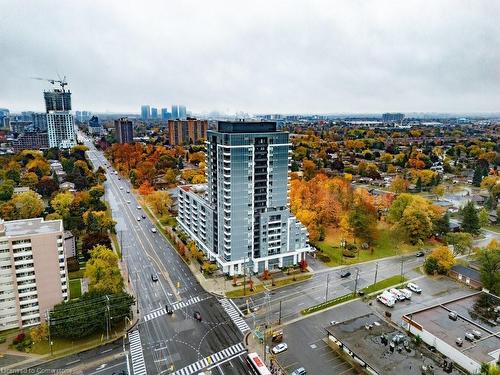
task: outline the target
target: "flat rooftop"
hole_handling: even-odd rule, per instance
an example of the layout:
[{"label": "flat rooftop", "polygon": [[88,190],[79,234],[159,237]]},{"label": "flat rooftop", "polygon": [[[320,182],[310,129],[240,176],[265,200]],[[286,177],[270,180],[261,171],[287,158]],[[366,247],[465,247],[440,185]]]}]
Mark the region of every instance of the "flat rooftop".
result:
[{"label": "flat rooftop", "polygon": [[[467,356],[479,363],[486,362],[490,362],[499,358],[500,350],[500,325],[493,319],[487,319],[482,311],[476,309],[475,306],[482,296],[489,296],[493,304],[490,311],[494,311],[495,307],[498,309],[500,305],[500,299],[489,294],[481,292],[475,294],[408,314],[404,318],[421,325],[423,329],[457,349]],[[481,332],[481,338],[470,342],[465,340],[465,333],[474,330]],[[448,315],[450,311],[454,311],[458,314],[457,321],[450,320]],[[461,348],[456,345],[455,340],[462,337],[463,345]],[[500,312],[496,312],[496,319],[500,318]]]},{"label": "flat rooftop", "polygon": [[262,133],[277,132],[276,122],[272,121],[218,121],[217,126],[217,132],[224,133]]},{"label": "flat rooftop", "polygon": [[[410,338],[388,324],[383,319],[372,313],[334,325],[326,328],[327,332],[339,341],[359,358],[380,374],[407,375],[421,375],[421,365],[433,365],[435,370],[434,374],[444,374],[444,372],[434,360],[421,349],[415,346]],[[386,336],[389,342],[397,335],[403,335],[403,341],[409,341],[409,351],[403,348],[402,343],[396,345],[394,351],[390,351],[390,344],[385,345],[382,341],[382,335]],[[458,374],[454,368],[452,374]]]},{"label": "flat rooftop", "polygon": [[63,227],[62,220],[52,220],[46,221],[42,218],[34,218],[32,219],[18,220],[2,222],[0,220],[0,234],[2,225],[5,227],[5,236],[25,236],[41,234],[46,234],[50,233],[63,231]]}]

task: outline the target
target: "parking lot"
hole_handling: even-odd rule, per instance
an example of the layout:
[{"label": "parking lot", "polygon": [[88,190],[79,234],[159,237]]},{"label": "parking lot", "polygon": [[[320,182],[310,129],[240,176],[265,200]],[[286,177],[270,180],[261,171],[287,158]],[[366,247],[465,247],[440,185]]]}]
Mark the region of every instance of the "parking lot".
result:
[{"label": "parking lot", "polygon": [[285,326],[283,327],[284,332],[283,341],[288,344],[288,350],[275,356],[281,365],[289,375],[296,369],[300,367],[304,367],[308,374],[329,374],[344,375],[357,374],[350,363],[347,362],[328,346],[324,340],[326,336],[326,332],[325,327],[329,325],[332,320],[339,321],[347,320],[355,316],[359,316],[371,312],[366,303],[359,301],[355,301],[349,304],[340,306],[334,309],[307,318]]},{"label": "parking lot", "polygon": [[423,289],[421,294],[413,293],[411,300],[399,301],[391,308],[387,307],[373,299],[372,307],[375,312],[382,316],[387,311],[391,313],[391,320],[401,326],[401,317],[406,314],[457,298],[469,295],[475,293],[476,291],[445,277],[439,278],[432,278],[423,276],[414,282]]}]

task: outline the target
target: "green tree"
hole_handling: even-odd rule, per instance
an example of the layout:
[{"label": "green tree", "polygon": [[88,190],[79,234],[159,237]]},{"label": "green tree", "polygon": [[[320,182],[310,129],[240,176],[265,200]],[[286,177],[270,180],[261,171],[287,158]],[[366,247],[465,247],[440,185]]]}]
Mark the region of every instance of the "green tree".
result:
[{"label": "green tree", "polygon": [[489,214],[485,207],[479,210],[478,215],[479,223],[480,227],[485,227],[489,222]]},{"label": "green tree", "polygon": [[469,201],[464,207],[462,211],[462,223],[461,227],[463,231],[470,233],[474,235],[479,233],[480,229],[480,224],[478,214],[473,202]]},{"label": "green tree", "polygon": [[0,201],[7,201],[11,199],[14,191],[15,182],[13,180],[7,179],[0,184]]},{"label": "green tree", "polygon": [[85,277],[89,279],[89,291],[92,292],[120,293],[123,289],[123,281],[120,270],[118,266],[118,256],[110,249],[101,245],[97,245],[90,252],[91,255],[89,260],[86,264]]},{"label": "green tree", "polygon": [[105,333],[108,321],[112,328],[122,324],[126,317],[131,318],[131,307],[134,303],[134,298],[126,293],[121,292],[115,294],[111,294],[103,292],[90,292],[84,294],[77,300],[72,300],[58,304],[54,308],[50,313],[50,324],[52,337],[61,337],[71,339],[80,339],[98,333]]},{"label": "green tree", "polygon": [[500,293],[500,248],[496,247],[488,248],[481,249],[478,253],[477,257],[480,264],[480,273],[481,281],[484,287],[494,294],[499,295]]},{"label": "green tree", "polygon": [[436,220],[433,221],[435,234],[436,233],[440,235],[444,235],[447,234],[450,230],[450,217],[447,211],[445,214]]},{"label": "green tree", "polygon": [[44,204],[38,194],[32,191],[29,191],[22,193],[15,196],[10,200],[15,207],[15,217],[18,219],[27,219],[32,218],[39,217],[43,211],[44,207]]},{"label": "green tree", "polygon": [[448,233],[446,237],[447,243],[454,246],[455,254],[464,254],[472,249],[473,241],[473,236],[469,233],[457,232],[459,233]]}]

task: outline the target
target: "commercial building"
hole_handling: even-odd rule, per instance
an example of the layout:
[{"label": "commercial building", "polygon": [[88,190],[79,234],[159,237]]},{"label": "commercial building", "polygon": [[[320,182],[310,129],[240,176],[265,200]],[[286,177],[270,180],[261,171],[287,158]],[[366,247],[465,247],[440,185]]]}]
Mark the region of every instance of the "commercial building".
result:
[{"label": "commercial building", "polygon": [[48,134],[45,132],[25,132],[17,137],[12,143],[14,151],[17,152],[27,149],[32,150],[43,150],[49,148],[49,143]]},{"label": "commercial building", "polygon": [[54,111],[47,113],[47,125],[48,131],[49,147],[54,148],[68,149],[76,145],[76,133],[74,127],[73,115],[66,111]]},{"label": "commercial building", "polygon": [[168,108],[161,108],[161,118],[162,120],[166,120],[170,119],[170,113],[168,112]]},{"label": "commercial building", "polygon": [[178,118],[184,120],[187,118],[187,114],[186,107],[183,105],[179,105],[178,108]]},{"label": "commercial building", "polygon": [[150,106],[148,105],[142,105],[141,108],[141,119],[145,120],[150,118]]},{"label": "commercial building", "polygon": [[[494,295],[484,292],[477,293],[415,311],[402,316],[403,326],[413,334],[418,336],[427,344],[434,347],[438,351],[470,373],[479,373],[481,363],[495,363],[500,360],[500,299]],[[454,312],[455,316],[451,319],[450,312]]]},{"label": "commercial building", "polygon": [[132,121],[125,117],[115,120],[115,129],[116,139],[117,143],[132,143],[133,141],[133,126]]},{"label": "commercial building", "polygon": [[197,143],[198,141],[205,140],[207,136],[208,124],[208,120],[198,120],[193,118],[189,118],[186,120],[168,120],[169,137],[169,141],[170,145],[181,145]]},{"label": "commercial building", "polygon": [[64,232],[62,220],[45,221],[42,217],[33,219],[9,221],[0,220],[0,331],[13,328],[22,328],[37,324],[45,319],[45,313],[55,305],[68,299],[68,282],[64,248]]},{"label": "commercial building", "polygon": [[152,107],[151,110],[151,118],[153,119],[157,119],[158,117],[158,109],[154,107]]},{"label": "commercial building", "polygon": [[382,116],[382,121],[385,123],[400,122],[404,119],[405,115],[402,113],[384,113]]},{"label": "commercial building", "polygon": [[[347,359],[357,367],[362,368],[363,372],[374,375],[417,375],[434,373],[423,371],[432,369],[438,370],[441,364],[437,362],[431,352],[423,348],[418,347],[410,338],[390,325],[372,312],[337,324],[326,327],[328,345],[333,349],[343,354],[343,357]],[[451,369],[450,373],[459,374],[456,370]],[[441,370],[435,374],[445,373]]]},{"label": "commercial building", "polygon": [[179,109],[177,105],[172,105],[172,107],[171,118],[175,120],[175,119],[179,119]]},{"label": "commercial building", "polygon": [[102,124],[99,123],[99,120],[97,116],[92,116],[88,123],[88,131],[90,135],[101,135],[103,132],[103,128]]},{"label": "commercial building", "polygon": [[290,213],[288,206],[288,183],[289,157],[290,146],[288,133],[277,131],[275,122],[218,122],[216,131],[211,130],[207,131],[207,185],[181,186],[179,190],[179,203],[178,222],[181,228],[186,231],[210,260],[215,260],[226,274],[243,274],[247,268],[255,273],[298,264],[309,250],[307,229]]}]

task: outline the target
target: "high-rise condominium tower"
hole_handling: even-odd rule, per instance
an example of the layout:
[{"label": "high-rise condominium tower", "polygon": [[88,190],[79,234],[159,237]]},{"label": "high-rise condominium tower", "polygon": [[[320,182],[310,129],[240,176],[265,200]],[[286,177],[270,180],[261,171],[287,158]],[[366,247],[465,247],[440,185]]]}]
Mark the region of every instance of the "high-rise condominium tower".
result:
[{"label": "high-rise condominium tower", "polygon": [[288,211],[289,133],[276,131],[276,122],[219,122],[216,131],[211,130],[207,131],[207,185],[189,185],[179,187],[179,209],[178,222],[210,259],[216,260],[223,271],[231,275],[244,273],[244,268],[249,268],[254,272],[294,265],[301,261],[309,250],[307,229]]}]

